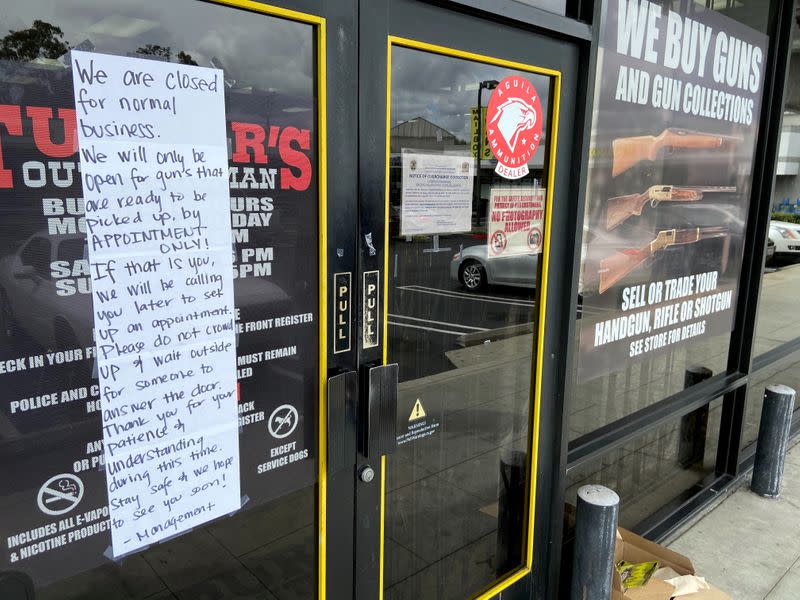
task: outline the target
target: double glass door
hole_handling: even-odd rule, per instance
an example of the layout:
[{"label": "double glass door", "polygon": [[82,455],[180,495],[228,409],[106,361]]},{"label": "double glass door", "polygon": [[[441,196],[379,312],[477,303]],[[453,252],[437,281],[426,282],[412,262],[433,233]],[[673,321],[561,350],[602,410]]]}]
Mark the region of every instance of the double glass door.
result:
[{"label": "double glass door", "polygon": [[[6,547],[0,562],[0,597],[11,599],[226,599],[293,600],[317,598],[455,599],[532,593],[543,510],[547,512],[549,491],[537,486],[539,437],[552,369],[551,285],[565,256],[564,241],[554,241],[553,220],[563,219],[572,184],[571,151],[578,53],[573,45],[512,25],[413,0],[259,3],[246,0],[104,3],[93,0],[31,0],[0,15],[0,122],[0,466],[6,486],[0,495]],[[216,122],[228,193],[212,197],[226,217],[195,225],[231,235],[230,264],[198,263],[207,247],[172,243],[193,223],[177,178],[191,179],[195,202],[205,201],[212,176],[187,140]],[[135,245],[155,236],[170,237],[153,264],[167,264],[229,316],[211,327],[219,312],[180,307],[189,301],[133,264],[148,253]],[[116,218],[112,236],[137,218],[154,222],[148,233],[119,240],[127,266],[104,297],[98,231]],[[73,62],[85,57],[105,66],[105,78],[119,77],[115,96],[89,98]],[[119,178],[87,179],[99,153],[118,157],[120,139],[131,142]],[[186,381],[211,366],[210,352],[226,345],[236,351],[212,365],[231,376],[211,383]],[[133,139],[164,112],[178,141]],[[222,431],[236,440],[223,462],[203,440]],[[201,112],[180,93],[215,93],[221,110]],[[88,139],[107,102],[115,109],[88,155]],[[140,353],[135,357],[109,337],[111,318]],[[194,497],[231,508],[210,516],[186,500]],[[127,322],[125,306],[141,307],[140,290],[147,290],[149,306]],[[110,386],[115,368],[130,370],[128,386]],[[181,423],[148,436],[148,422]],[[164,72],[163,95],[147,74]],[[132,548],[123,531],[139,538]]]}]

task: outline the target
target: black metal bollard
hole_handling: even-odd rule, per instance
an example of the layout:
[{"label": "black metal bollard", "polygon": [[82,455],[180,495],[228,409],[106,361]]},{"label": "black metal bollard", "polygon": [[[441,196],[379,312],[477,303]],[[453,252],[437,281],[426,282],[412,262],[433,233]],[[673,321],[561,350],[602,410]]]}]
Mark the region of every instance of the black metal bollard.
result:
[{"label": "black metal bollard", "polygon": [[612,490],[600,485],[585,485],[578,490],[576,516],[575,539],[571,591],[570,600],[591,600],[608,599],[611,595],[613,566],[619,506],[619,496]]},{"label": "black metal bollard", "polygon": [[762,497],[778,498],[780,490],[796,393],[794,389],[780,384],[766,386],[763,403],[753,473],[751,481],[751,490]]},{"label": "black metal bollard", "polygon": [[[683,468],[688,468],[703,461],[705,450],[709,408],[707,404],[686,415],[681,418],[678,454],[678,463]],[[684,389],[688,388],[712,377],[713,372],[705,367],[696,365],[688,368],[685,372]]]}]

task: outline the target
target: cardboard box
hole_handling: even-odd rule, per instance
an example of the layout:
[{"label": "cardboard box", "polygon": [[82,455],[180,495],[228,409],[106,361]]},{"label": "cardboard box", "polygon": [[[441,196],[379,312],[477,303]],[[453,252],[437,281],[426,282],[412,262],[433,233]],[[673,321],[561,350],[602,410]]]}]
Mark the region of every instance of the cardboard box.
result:
[{"label": "cardboard box", "polygon": [[[636,563],[651,561],[657,561],[661,567],[669,567],[681,575],[695,575],[695,570],[693,564],[687,557],[646,539],[622,528],[618,528],[615,552],[615,564],[621,560]],[[612,599],[617,600],[670,600],[675,588],[664,581],[653,578],[644,586],[623,591],[621,579],[615,567],[613,569]],[[678,600],[733,600],[726,594],[711,585],[711,589],[692,594],[681,596]]]}]

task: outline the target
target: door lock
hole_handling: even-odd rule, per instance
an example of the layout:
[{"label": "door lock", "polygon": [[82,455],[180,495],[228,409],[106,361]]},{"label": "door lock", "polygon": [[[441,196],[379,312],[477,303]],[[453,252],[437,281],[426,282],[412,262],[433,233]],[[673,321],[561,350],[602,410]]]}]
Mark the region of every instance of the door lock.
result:
[{"label": "door lock", "polygon": [[359,477],[362,482],[367,483],[371,483],[374,479],[375,475],[375,471],[371,466],[367,465],[360,469]]}]

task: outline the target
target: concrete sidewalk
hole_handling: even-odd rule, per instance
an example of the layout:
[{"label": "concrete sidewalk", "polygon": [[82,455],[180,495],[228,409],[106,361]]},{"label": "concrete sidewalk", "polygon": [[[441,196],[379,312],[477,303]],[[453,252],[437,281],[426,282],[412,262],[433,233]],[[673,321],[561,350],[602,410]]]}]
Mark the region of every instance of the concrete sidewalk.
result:
[{"label": "concrete sidewalk", "polygon": [[763,499],[749,491],[749,474],[740,488],[672,539],[668,546],[691,559],[698,575],[702,576],[737,600],[800,600],[800,443],[795,442],[787,456],[781,495],[778,500]]}]

